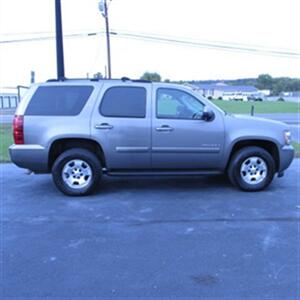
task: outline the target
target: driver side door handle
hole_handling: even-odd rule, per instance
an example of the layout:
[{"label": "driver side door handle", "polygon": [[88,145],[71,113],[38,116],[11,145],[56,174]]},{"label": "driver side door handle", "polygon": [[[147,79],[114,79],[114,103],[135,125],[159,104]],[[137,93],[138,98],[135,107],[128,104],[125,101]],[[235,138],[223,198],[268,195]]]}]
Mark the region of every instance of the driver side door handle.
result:
[{"label": "driver side door handle", "polygon": [[102,124],[97,124],[95,125],[95,129],[113,129],[113,126],[107,123],[100,123]]},{"label": "driver side door handle", "polygon": [[170,132],[174,130],[174,128],[173,128],[168,125],[162,125],[161,127],[157,127],[156,130],[156,131],[161,132]]}]

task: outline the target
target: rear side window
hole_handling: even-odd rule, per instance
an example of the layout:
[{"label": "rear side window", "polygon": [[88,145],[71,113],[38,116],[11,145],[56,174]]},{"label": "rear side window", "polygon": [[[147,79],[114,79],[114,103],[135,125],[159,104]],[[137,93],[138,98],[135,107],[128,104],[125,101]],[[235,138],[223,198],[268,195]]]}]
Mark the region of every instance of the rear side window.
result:
[{"label": "rear side window", "polygon": [[144,118],[146,115],[146,89],[139,87],[114,87],[107,90],[104,95],[102,99],[100,107],[100,111],[101,115],[108,117],[119,117],[140,118]]},{"label": "rear side window", "polygon": [[91,86],[43,86],[39,87],[33,96],[26,110],[25,115],[37,115],[41,116],[45,115],[52,116],[71,116],[78,115],[81,111],[89,98],[94,88]]}]

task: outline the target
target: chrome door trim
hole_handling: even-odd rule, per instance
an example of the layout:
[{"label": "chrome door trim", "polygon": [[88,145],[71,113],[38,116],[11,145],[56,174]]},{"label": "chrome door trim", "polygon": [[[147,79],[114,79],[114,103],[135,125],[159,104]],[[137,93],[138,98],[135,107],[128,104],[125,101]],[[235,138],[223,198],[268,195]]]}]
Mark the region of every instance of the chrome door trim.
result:
[{"label": "chrome door trim", "polygon": [[157,153],[219,153],[221,149],[220,147],[152,147],[152,152]]},{"label": "chrome door trim", "polygon": [[119,153],[140,153],[149,152],[150,150],[150,148],[148,147],[116,147],[116,151]]}]

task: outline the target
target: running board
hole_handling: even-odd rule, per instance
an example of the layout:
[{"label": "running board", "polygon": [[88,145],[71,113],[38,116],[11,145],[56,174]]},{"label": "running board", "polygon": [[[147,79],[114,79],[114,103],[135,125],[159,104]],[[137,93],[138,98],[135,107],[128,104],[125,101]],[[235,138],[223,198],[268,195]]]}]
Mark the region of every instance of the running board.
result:
[{"label": "running board", "polygon": [[224,173],[220,171],[217,171],[203,170],[201,171],[198,170],[194,171],[163,171],[165,170],[159,171],[140,171],[134,170],[136,171],[129,171],[125,170],[119,171],[108,171],[104,172],[106,175],[111,176],[184,176],[205,175],[219,175]]}]

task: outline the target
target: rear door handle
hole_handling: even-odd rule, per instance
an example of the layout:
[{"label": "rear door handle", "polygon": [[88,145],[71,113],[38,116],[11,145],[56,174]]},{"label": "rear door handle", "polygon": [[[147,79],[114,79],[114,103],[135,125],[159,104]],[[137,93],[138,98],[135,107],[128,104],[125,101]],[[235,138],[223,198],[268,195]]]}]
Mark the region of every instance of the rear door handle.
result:
[{"label": "rear door handle", "polygon": [[156,130],[156,131],[163,132],[170,132],[174,130],[175,129],[167,125],[162,125],[161,127],[157,127]]},{"label": "rear door handle", "polygon": [[113,126],[107,123],[103,123],[101,124],[97,124],[95,125],[95,129],[112,129],[113,127]]}]

